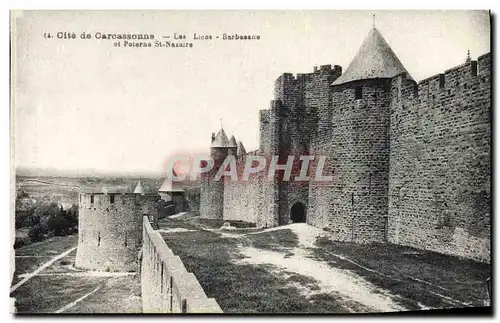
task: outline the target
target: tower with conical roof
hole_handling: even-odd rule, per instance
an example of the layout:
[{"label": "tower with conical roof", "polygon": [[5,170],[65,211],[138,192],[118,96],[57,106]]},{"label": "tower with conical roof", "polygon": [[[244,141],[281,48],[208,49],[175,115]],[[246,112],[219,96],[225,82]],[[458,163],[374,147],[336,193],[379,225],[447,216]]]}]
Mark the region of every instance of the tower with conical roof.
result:
[{"label": "tower with conical roof", "polygon": [[145,193],[141,180],[140,178],[135,188],[133,193],[138,194],[144,195]]},{"label": "tower with conical roof", "polygon": [[237,156],[237,149],[238,147],[237,142],[234,135],[233,134],[229,140],[228,145],[228,154],[230,155]]},{"label": "tower with conical roof", "polygon": [[[167,176],[161,186],[158,190],[158,192],[162,200],[169,204],[173,205],[173,212],[178,213],[184,211],[184,191],[181,186],[179,182],[174,180],[174,179]],[[172,169],[172,176],[178,177],[174,169]]]},{"label": "tower with conical roof", "polygon": [[240,141],[238,141],[237,144],[237,156],[240,157],[241,157],[247,154],[246,150],[242,142]]},{"label": "tower with conical roof", "polygon": [[[221,128],[214,137],[213,135],[210,147],[210,154],[214,164],[210,172],[202,174],[201,182],[200,203],[200,216],[205,218],[218,219],[223,219],[224,199],[224,182],[223,178],[215,182],[214,177],[228,155],[234,151],[235,156],[237,147],[235,146],[227,136],[221,124]],[[234,136],[230,139],[235,142]]]},{"label": "tower with conical roof", "polygon": [[332,201],[336,201],[335,209],[329,220],[329,225],[339,240],[364,241],[384,241],[386,236],[389,180],[389,163],[390,149],[389,145],[390,123],[391,79],[404,74],[407,79],[411,79],[407,71],[380,32],[374,26],[369,32],[351,63],[343,74],[332,83],[333,129],[333,150],[337,161],[336,172],[340,178],[335,183],[335,192]]}]

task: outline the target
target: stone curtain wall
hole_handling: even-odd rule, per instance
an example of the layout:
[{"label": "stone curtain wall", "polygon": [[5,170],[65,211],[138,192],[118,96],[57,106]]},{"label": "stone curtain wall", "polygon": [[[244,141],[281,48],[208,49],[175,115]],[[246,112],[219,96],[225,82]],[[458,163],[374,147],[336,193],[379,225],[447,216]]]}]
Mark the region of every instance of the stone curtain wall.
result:
[{"label": "stone curtain wall", "polygon": [[257,227],[272,227],[278,225],[277,221],[278,191],[274,180],[270,180],[265,176],[250,176],[249,181],[230,181],[230,179],[226,179],[224,194],[224,220],[238,220],[255,223]]},{"label": "stone curtain wall", "polygon": [[259,186],[258,179],[256,178],[251,178],[247,181],[233,181],[229,178],[225,178],[226,183],[224,193],[224,220],[238,220],[256,223],[261,211],[260,203],[264,197],[261,192],[263,192]]},{"label": "stone curtain wall", "polygon": [[221,309],[214,298],[208,298],[193,273],[187,272],[180,258],[174,254],[164,241],[160,234],[153,229],[147,217],[143,217],[143,238],[141,276],[141,283],[143,310],[144,313],[222,313]]},{"label": "stone curtain wall", "polygon": [[[141,204],[141,196],[134,194],[89,194],[81,193],[79,205],[79,238],[75,267],[103,271],[137,271],[137,254],[140,249],[142,238],[141,234],[142,218],[140,214]],[[111,196],[114,196],[114,203],[111,203]],[[93,203],[91,203],[91,196],[93,196]]]},{"label": "stone curtain wall", "polygon": [[400,244],[486,261],[490,260],[490,245],[491,197],[490,186],[491,130],[490,53],[479,57],[478,62],[472,61],[422,81],[418,85],[418,92],[413,84],[402,77],[393,80],[392,89],[389,224],[389,241]]}]

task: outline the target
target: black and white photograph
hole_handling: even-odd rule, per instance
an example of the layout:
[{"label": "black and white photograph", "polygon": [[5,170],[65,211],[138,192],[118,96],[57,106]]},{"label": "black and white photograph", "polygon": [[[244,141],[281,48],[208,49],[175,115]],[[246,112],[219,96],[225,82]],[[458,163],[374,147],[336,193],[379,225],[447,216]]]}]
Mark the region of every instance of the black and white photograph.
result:
[{"label": "black and white photograph", "polygon": [[492,227],[493,200],[492,11],[485,10],[17,10],[10,10],[10,261],[10,313],[16,316],[39,314],[147,314],[168,315],[301,314],[358,315],[493,314]]}]

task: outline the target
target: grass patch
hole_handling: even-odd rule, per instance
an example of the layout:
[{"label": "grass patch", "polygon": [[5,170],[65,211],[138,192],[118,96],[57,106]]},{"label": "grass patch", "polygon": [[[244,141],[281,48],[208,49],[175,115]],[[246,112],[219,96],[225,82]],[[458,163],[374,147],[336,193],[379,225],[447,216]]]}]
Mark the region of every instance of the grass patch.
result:
[{"label": "grass patch", "polygon": [[[40,276],[34,276],[10,295],[16,298],[16,307],[19,314],[44,313],[51,313],[76,300],[100,286],[102,288],[64,313],[142,313],[142,304],[140,296],[140,281],[136,275],[117,277],[89,277],[57,275],[59,273],[74,273],[83,272],[84,270],[73,268],[76,250],[63,258],[55,262],[43,271]],[[24,260],[38,259],[44,263],[54,256],[50,254],[49,258],[17,258]],[[42,274],[57,274],[47,276]],[[16,266],[20,265],[16,261]]]},{"label": "grass patch", "polygon": [[208,219],[199,217],[195,217],[187,220],[189,223],[199,226],[211,229],[219,229],[223,226],[225,222],[229,222],[233,227],[240,228],[252,228],[256,227],[256,224],[239,220],[235,220],[213,219]]},{"label": "grass patch", "polygon": [[250,240],[253,247],[263,249],[280,252],[286,252],[298,246],[299,241],[297,236],[292,230],[288,229],[284,229],[282,230],[270,231],[247,235],[246,238]]},{"label": "grass patch", "polygon": [[[359,244],[329,241],[321,237],[316,244],[318,248],[313,250],[315,255],[319,260],[327,261],[332,267],[346,269],[355,272],[380,288],[400,296],[398,302],[407,308],[416,310],[421,308],[419,304],[435,308],[454,308],[467,306],[461,303],[470,303],[470,306],[484,306],[483,301],[486,296],[483,282],[491,274],[490,265],[434,252],[415,249],[410,247],[391,244],[374,243],[368,244]],[[363,266],[374,270],[382,274],[371,272],[347,261],[333,255],[339,254]]]},{"label": "grass patch", "polygon": [[[71,236],[53,237],[46,240],[21,247],[15,250],[15,255],[20,257],[15,257],[15,269],[12,286],[22,279],[17,277],[19,275],[32,272],[45,263],[49,261],[54,257],[63,252],[77,245],[78,235],[69,235]],[[76,249],[67,256],[75,257],[76,253]]]},{"label": "grass patch", "polygon": [[83,313],[81,314],[92,313],[121,314],[136,313],[142,313],[142,303],[140,295],[141,290],[140,281],[136,274],[135,276],[114,277],[109,279],[103,284],[103,288],[91,295],[83,301],[65,312],[66,313]]},{"label": "grass patch", "polygon": [[11,296],[16,298],[15,306],[16,306],[18,313],[52,313],[60,308],[90,292],[104,282],[109,278],[83,277],[53,276],[35,276],[11,294]]},{"label": "grass patch", "polygon": [[78,236],[76,233],[75,235],[61,236],[55,236],[43,241],[30,244],[19,248],[15,250],[16,256],[21,255],[25,256],[32,255],[30,256],[51,255],[55,256],[72,247],[77,246],[78,240]]},{"label": "grass patch", "polygon": [[162,229],[183,228],[185,229],[192,230],[200,230],[200,227],[183,220],[177,219],[165,218],[163,219],[162,219],[158,222],[160,230],[161,229]]}]

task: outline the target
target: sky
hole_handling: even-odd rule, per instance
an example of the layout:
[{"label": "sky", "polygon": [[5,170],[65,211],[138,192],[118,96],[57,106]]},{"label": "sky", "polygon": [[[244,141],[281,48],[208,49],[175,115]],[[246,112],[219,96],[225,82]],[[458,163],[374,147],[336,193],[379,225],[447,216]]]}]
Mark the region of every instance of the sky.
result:
[{"label": "sky", "polygon": [[[211,133],[220,130],[221,121],[226,132],[242,141],[248,151],[257,149],[259,140],[259,110],[268,108],[273,96],[274,81],[283,73],[310,73],[315,65],[342,65],[345,70],[372,26],[374,13],[376,26],[414,79],[418,81],[464,63],[469,49],[473,60],[490,51],[490,24],[488,12],[482,11],[168,11],[86,11],[24,11],[13,20],[12,53],[12,111],[11,116],[15,164],[21,168],[48,168],[68,172],[109,172],[162,174],[165,162],[172,154],[208,152]],[[80,39],[81,33],[152,33],[158,38],[164,35],[185,34],[193,48],[114,48],[112,40]],[[260,41],[193,41],[193,33],[217,35],[238,33],[260,35]],[[77,39],[44,38],[44,33],[50,33],[53,37],[59,32],[75,32]]]}]

